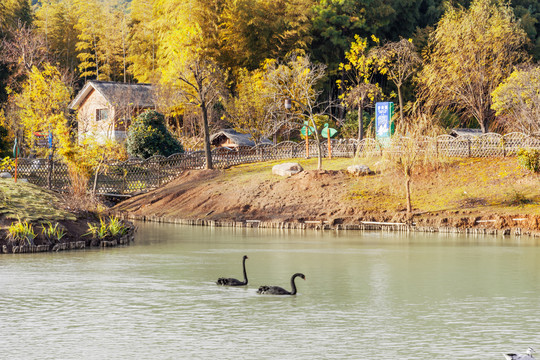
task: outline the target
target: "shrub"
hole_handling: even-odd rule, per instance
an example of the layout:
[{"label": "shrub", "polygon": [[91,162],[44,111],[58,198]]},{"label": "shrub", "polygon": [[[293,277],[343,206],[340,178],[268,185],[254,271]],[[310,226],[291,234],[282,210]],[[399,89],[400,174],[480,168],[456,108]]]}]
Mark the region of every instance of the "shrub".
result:
[{"label": "shrub", "polygon": [[88,223],[88,227],[89,231],[84,235],[91,235],[93,238],[102,240],[103,239],[109,234],[107,223],[101,218],[100,219],[100,224],[98,225],[96,224]]},{"label": "shrub", "polygon": [[175,153],[181,153],[184,151],[181,143],[166,129],[165,124],[164,116],[156,111],[150,110],[139,115],[133,122],[129,128],[127,139],[127,150],[129,155],[146,158],[156,155],[170,156]]},{"label": "shrub", "polygon": [[524,168],[529,170],[535,173],[540,173],[540,151],[533,149],[519,149],[517,153],[518,158],[520,163]]},{"label": "shrub", "polygon": [[112,236],[123,235],[127,232],[127,228],[126,227],[117,217],[111,216],[109,219],[108,230],[109,232]]},{"label": "shrub", "polygon": [[95,239],[103,240],[105,238],[110,235],[114,237],[119,236],[126,234],[128,230],[126,226],[117,218],[111,215],[108,222],[101,218],[99,224],[88,223],[88,232],[84,235],[91,235]]},{"label": "shrub", "polygon": [[42,232],[46,239],[51,243],[58,243],[65,235],[66,234],[64,229],[60,227],[58,227],[59,224],[57,223],[53,226],[51,222],[47,222],[43,224],[42,225]]},{"label": "shrub", "polygon": [[533,200],[528,198],[524,193],[513,189],[511,193],[508,194],[508,198],[507,203],[511,206],[516,206],[523,207],[528,204],[533,204],[534,202]]},{"label": "shrub", "polygon": [[8,228],[9,236],[11,241],[17,243],[22,246],[27,244],[33,246],[36,235],[34,232],[32,224],[25,221],[23,222],[19,219],[16,223],[12,223]]}]

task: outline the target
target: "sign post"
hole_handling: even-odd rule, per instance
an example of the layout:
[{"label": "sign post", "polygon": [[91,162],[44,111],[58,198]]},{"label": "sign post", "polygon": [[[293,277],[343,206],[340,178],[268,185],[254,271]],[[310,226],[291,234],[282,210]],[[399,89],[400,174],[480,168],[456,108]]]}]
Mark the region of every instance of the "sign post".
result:
[{"label": "sign post", "polygon": [[315,130],[311,125],[310,127],[308,121],[304,121],[304,125],[301,129],[301,134],[305,136],[306,144],[306,158],[309,158],[309,135],[312,135]]},{"label": "sign post", "polygon": [[392,121],[392,117],[394,113],[394,102],[376,102],[376,138],[382,143],[387,143],[394,132],[395,128],[394,124]]},{"label": "sign post", "polygon": [[15,159],[14,181],[15,183],[17,182],[18,164],[18,157],[19,153],[18,140],[16,136],[15,138],[13,150],[13,154]]},{"label": "sign post", "polygon": [[337,132],[337,130],[329,127],[328,123],[325,123],[324,127],[321,132],[321,136],[328,139],[328,154],[330,160],[332,157],[331,137],[335,136]]}]

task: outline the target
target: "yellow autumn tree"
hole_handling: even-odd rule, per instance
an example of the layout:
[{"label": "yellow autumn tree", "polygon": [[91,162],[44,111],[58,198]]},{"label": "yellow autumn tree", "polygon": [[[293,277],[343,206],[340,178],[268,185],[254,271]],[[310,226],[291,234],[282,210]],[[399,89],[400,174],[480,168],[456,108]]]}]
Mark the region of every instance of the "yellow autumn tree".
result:
[{"label": "yellow autumn tree", "polygon": [[406,81],[410,79],[416,72],[421,63],[421,60],[411,39],[402,39],[395,42],[390,42],[372,49],[371,56],[377,59],[378,71],[392,81],[396,87],[398,92],[398,97],[400,117],[401,124],[404,122],[404,106],[403,101],[402,88]]},{"label": "yellow autumn tree", "polygon": [[492,94],[493,108],[500,117],[502,124],[507,131],[519,131],[530,134],[540,132],[540,66],[529,66],[515,71],[497,87]]},{"label": "yellow autumn tree", "polygon": [[140,82],[154,82],[157,78],[157,51],[159,43],[158,40],[159,35],[158,31],[157,20],[154,16],[154,0],[133,0],[130,6],[131,22],[130,31],[128,37],[129,45],[128,54],[129,72]]},{"label": "yellow autumn tree", "polygon": [[[370,54],[367,39],[356,35],[355,41],[351,43],[351,48],[345,53],[346,63],[339,63],[339,70],[344,72],[347,76],[346,79],[337,81],[337,85],[343,92],[340,97],[347,104],[352,107],[356,106],[358,110],[358,140],[362,140],[364,136],[363,116],[364,108],[371,102],[375,101],[375,99],[382,96],[382,91],[378,85],[372,81],[376,70],[376,59]],[[378,39],[373,36],[374,43],[378,43]]]},{"label": "yellow autumn tree", "polygon": [[319,83],[326,75],[326,66],[322,64],[315,64],[306,56],[298,56],[295,54],[288,58],[287,63],[282,63],[275,61],[269,63],[267,69],[265,77],[265,81],[269,91],[275,100],[282,108],[286,100],[292,106],[288,111],[288,119],[300,125],[306,120],[309,126],[315,129],[313,133],[317,145],[318,169],[322,169],[321,137],[318,132],[319,122],[330,105],[320,100],[319,96],[321,92],[318,88]]},{"label": "yellow autumn tree", "polygon": [[71,97],[72,89],[66,85],[62,79],[62,75],[57,68],[45,62],[42,71],[34,66],[31,70],[20,94],[15,94],[15,103],[17,107],[17,111],[27,145],[32,149],[39,152],[43,152],[43,148],[37,147],[38,141],[37,136],[51,134],[60,154],[64,156],[69,154],[71,150],[70,133],[67,110]]},{"label": "yellow autumn tree", "polygon": [[430,51],[425,54],[425,64],[419,75],[419,99],[428,107],[441,111],[450,110],[460,114],[462,121],[473,119],[478,123],[483,132],[487,132],[496,112],[492,109],[491,93],[509,75],[515,65],[528,59],[524,48],[527,42],[527,36],[516,19],[508,2],[501,0],[497,1],[487,0],[473,0],[469,9],[448,7],[437,27],[430,37]]},{"label": "yellow autumn tree", "polygon": [[277,114],[272,110],[275,102],[265,85],[264,73],[263,70],[256,70],[252,72],[242,69],[237,76],[237,95],[229,99],[226,106],[228,119],[239,132],[250,134],[256,143],[274,134],[279,130],[280,125]]},{"label": "yellow autumn tree", "polygon": [[158,56],[158,62],[161,75],[160,79],[161,85],[173,89],[176,93],[176,99],[183,108],[197,108],[199,112],[203,134],[206,164],[207,169],[213,168],[210,144],[210,129],[209,122],[211,109],[221,97],[224,82],[222,71],[212,57],[212,51],[208,52],[208,49],[200,45],[205,43],[204,34],[201,28],[191,15],[194,10],[185,4],[185,8],[177,8],[177,12],[169,15],[170,22],[167,27],[162,28],[161,41]]}]

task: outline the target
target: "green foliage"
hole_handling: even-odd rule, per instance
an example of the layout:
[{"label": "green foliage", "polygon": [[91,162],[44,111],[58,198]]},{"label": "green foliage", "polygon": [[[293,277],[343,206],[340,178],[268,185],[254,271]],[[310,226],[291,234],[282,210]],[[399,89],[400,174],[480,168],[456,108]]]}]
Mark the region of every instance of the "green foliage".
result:
[{"label": "green foliage", "polygon": [[47,222],[42,224],[42,233],[49,242],[50,243],[58,243],[64,237],[66,233],[64,229],[61,227],[59,227],[59,223],[55,223],[53,227],[52,223],[49,221]]},{"label": "green foliage", "polygon": [[19,219],[18,221],[11,224],[8,228],[8,230],[10,241],[20,245],[20,246],[25,245],[33,245],[36,235],[33,228],[32,224],[26,221],[22,221]]},{"label": "green foliage", "polygon": [[343,59],[343,54],[347,50],[355,35],[362,30],[367,28],[364,5],[359,2],[351,0],[334,1],[330,0],[319,0],[313,8],[314,15],[313,20],[313,26],[314,40],[312,45],[314,56],[317,60],[326,63],[331,71],[336,69],[338,65]]},{"label": "green foliage", "polygon": [[91,235],[95,239],[103,240],[105,238],[110,235],[114,237],[123,235],[127,233],[127,227],[116,217],[110,216],[108,222],[101,217],[99,224],[88,223],[88,232],[84,235]]},{"label": "green foliage", "polygon": [[2,158],[8,156],[12,154],[11,144],[10,144],[8,135],[8,131],[4,126],[0,125],[0,158]]},{"label": "green foliage", "polygon": [[109,233],[113,236],[124,235],[127,231],[127,227],[121,222],[119,218],[112,216],[109,217],[108,229]]},{"label": "green foliage", "polygon": [[[74,216],[64,210],[58,205],[59,201],[58,196],[45,190],[41,187],[29,183],[19,182],[15,183],[12,179],[0,179],[0,187],[1,191],[0,202],[0,216],[9,219],[13,219],[23,218],[33,222],[40,220],[56,221],[64,219],[76,220]],[[13,159],[7,158],[4,170],[13,169]]]},{"label": "green foliage", "polygon": [[521,166],[530,171],[536,173],[540,173],[540,151],[535,149],[519,149],[517,153],[518,159]]},{"label": "green foliage", "polygon": [[[352,138],[356,138],[359,132],[358,125],[359,127],[358,118],[358,110],[354,109],[347,112],[344,123],[342,124],[339,132],[339,136],[346,139]],[[373,136],[374,130],[374,119],[372,115],[368,112],[364,111],[362,117],[364,133],[369,137]]]},{"label": "green foliage", "polygon": [[88,223],[88,229],[89,231],[84,235],[91,235],[92,237],[93,238],[101,240],[105,238],[108,234],[108,227],[106,222],[101,218],[100,217],[100,221],[99,225],[97,224],[92,223]]},{"label": "green foliage", "polygon": [[184,151],[181,143],[166,129],[164,116],[156,111],[150,110],[139,115],[133,122],[129,128],[127,139],[127,150],[130,155],[144,158],[148,158],[155,155],[169,156],[176,153],[181,153]]}]

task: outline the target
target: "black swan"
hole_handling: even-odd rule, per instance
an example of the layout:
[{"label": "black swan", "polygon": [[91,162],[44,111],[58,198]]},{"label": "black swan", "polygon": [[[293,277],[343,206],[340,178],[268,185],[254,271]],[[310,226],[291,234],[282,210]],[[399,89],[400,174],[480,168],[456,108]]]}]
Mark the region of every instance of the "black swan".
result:
[{"label": "black swan", "polygon": [[219,278],[216,283],[219,285],[228,286],[243,286],[248,284],[248,280],[246,271],[245,262],[247,258],[248,260],[248,256],[244,255],[243,258],[243,269],[244,281],[241,281],[237,279],[233,278]]},{"label": "black swan", "polygon": [[296,277],[300,277],[305,280],[305,275],[300,273],[295,273],[291,278],[291,285],[292,291],[290,292],[278,286],[262,286],[258,289],[257,293],[259,294],[280,295],[296,295],[297,291],[297,289],[294,281]]},{"label": "black swan", "polygon": [[507,360],[533,360],[535,359],[532,354],[532,353],[536,352],[530,346],[527,350],[526,354],[517,354],[513,353],[503,354]]}]

